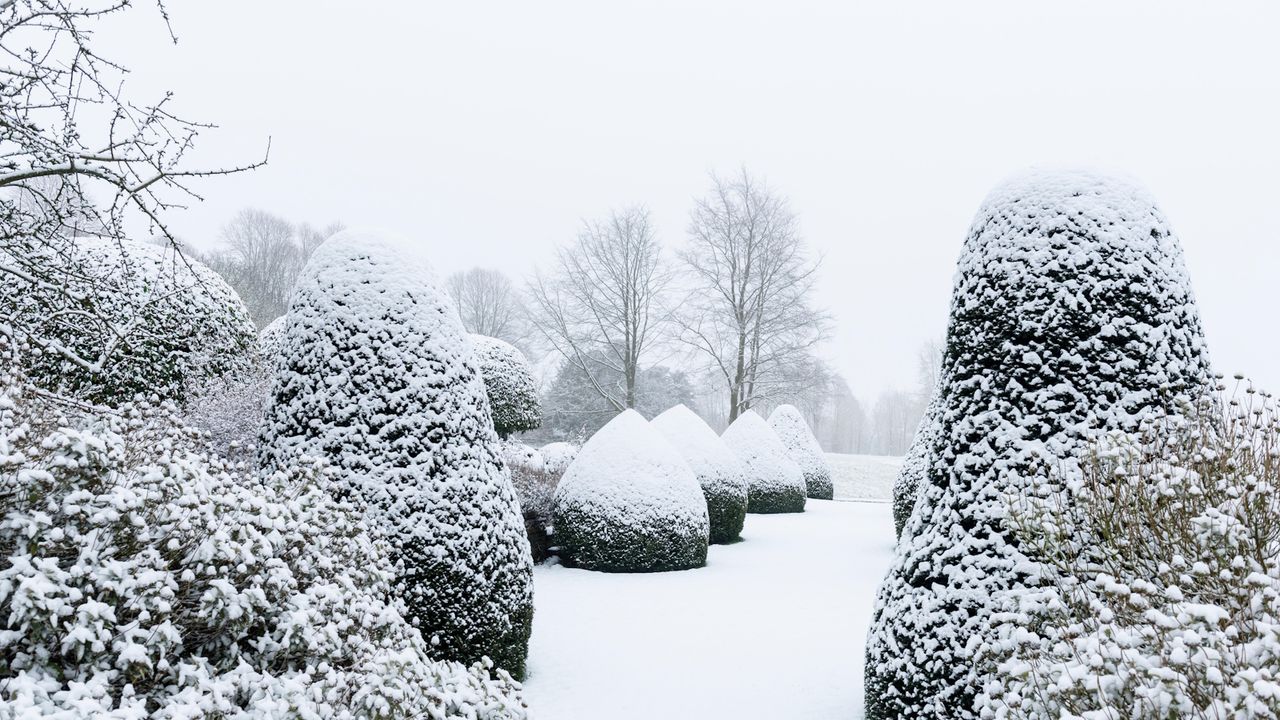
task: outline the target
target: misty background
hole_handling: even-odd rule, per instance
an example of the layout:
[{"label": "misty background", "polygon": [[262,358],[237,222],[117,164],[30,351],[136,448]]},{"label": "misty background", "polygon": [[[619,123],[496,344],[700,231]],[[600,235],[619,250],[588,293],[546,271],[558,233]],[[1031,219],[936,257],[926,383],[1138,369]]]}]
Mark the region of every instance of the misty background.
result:
[{"label": "misty background", "polygon": [[1280,10],[1267,3],[1087,2],[1052,7],[1011,2],[953,3],[527,3],[437,4],[312,2],[302,14],[294,4],[223,1],[169,7],[178,45],[168,44],[159,14],[141,12],[101,36],[102,45],[132,68],[131,92],[145,96],[176,87],[175,108],[221,125],[194,153],[214,165],[255,160],[271,138],[270,163],[262,170],[212,180],[203,190],[210,200],[169,216],[177,235],[200,250],[217,250],[224,226],[243,208],[258,208],[294,222],[386,227],[421,241],[443,275],[481,265],[522,281],[553,262],[554,249],[573,240],[583,221],[627,205],[648,207],[658,241],[672,250],[684,244],[693,200],[710,190],[710,171],[729,175],[744,167],[789,200],[806,242],[823,257],[814,299],[832,315],[831,338],[819,353],[844,376],[866,410],[885,390],[915,390],[920,347],[944,334],[955,258],[981,198],[1002,178],[1033,164],[1088,165],[1130,173],[1152,189],[1182,240],[1214,361],[1222,372],[1242,371],[1270,389],[1280,388],[1267,293],[1280,266],[1276,127],[1280,125],[1280,49],[1274,41]]}]

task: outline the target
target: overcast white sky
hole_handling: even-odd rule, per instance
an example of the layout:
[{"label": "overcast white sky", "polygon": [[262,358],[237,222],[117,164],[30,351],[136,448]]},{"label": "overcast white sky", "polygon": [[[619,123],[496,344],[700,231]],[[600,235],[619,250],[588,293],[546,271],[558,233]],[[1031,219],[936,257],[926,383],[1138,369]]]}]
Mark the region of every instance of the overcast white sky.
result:
[{"label": "overcast white sky", "polygon": [[170,0],[176,48],[146,4],[114,21],[101,39],[134,68],[133,93],[170,87],[185,114],[222,125],[202,142],[201,157],[227,163],[254,159],[272,137],[271,165],[255,173],[206,183],[206,201],[175,218],[180,236],[211,247],[222,224],[242,206],[262,207],[291,219],[389,227],[419,238],[444,273],[480,264],[522,277],[577,231],[579,220],[624,204],[647,203],[667,244],[683,243],[691,198],[707,187],[707,172],[746,166],[792,200],[810,244],[825,255],[820,301],[835,315],[835,336],[826,354],[867,402],[883,387],[914,385],[916,347],[944,332],[955,259],[970,220],[986,192],[1002,178],[1031,164],[1082,164],[1123,170],[1149,185],[1182,237],[1215,362],[1225,371],[1241,370],[1279,391],[1276,272],[1280,269],[1280,3],[1159,2],[744,2],[291,2]]}]

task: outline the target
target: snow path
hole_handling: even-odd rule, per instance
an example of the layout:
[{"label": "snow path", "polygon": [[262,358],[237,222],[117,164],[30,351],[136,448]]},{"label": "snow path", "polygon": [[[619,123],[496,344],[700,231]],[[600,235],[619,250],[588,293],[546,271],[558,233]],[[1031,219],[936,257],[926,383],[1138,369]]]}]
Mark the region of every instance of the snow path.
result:
[{"label": "snow path", "polygon": [[791,718],[848,720],[861,716],[863,646],[876,589],[889,566],[895,538],[889,504],[809,500],[803,515],[748,515],[740,544],[711,547],[707,567],[683,572],[620,575],[544,566],[535,568],[535,618],[525,690],[532,710],[538,720],[645,720]]}]

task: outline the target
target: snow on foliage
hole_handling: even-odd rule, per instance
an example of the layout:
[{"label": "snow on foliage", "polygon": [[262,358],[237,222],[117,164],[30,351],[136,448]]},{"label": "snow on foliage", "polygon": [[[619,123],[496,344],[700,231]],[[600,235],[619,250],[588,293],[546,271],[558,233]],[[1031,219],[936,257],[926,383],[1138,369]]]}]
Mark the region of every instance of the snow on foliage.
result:
[{"label": "snow on foliage", "polygon": [[9,316],[40,337],[60,344],[81,357],[97,357],[105,338],[122,337],[100,372],[93,372],[51,350],[26,354],[28,378],[44,389],[109,406],[139,395],[156,396],[181,402],[206,380],[244,372],[257,361],[256,331],[240,298],[217,274],[199,262],[169,249],[140,243],[87,237],[67,246],[68,253],[47,259],[67,268],[65,293],[81,298],[73,311],[51,312],[43,293],[10,275],[0,286],[0,316]]},{"label": "snow on foliage", "polygon": [[893,487],[892,504],[896,536],[901,537],[905,526],[915,507],[919,490],[931,464],[933,445],[937,437],[939,404],[940,393],[935,390],[918,426]]},{"label": "snow on foliage", "polygon": [[271,402],[262,434],[261,455],[265,467],[286,467],[305,455],[325,458],[337,468],[339,481],[366,501],[374,525],[387,537],[397,562],[397,585],[411,618],[441,658],[473,663],[484,655],[514,674],[522,674],[531,622],[532,564],[514,490],[499,456],[483,383],[454,307],[425,260],[397,249],[395,242],[373,234],[347,231],[332,236],[315,253],[300,276],[291,306]]},{"label": "snow on foliage", "polygon": [[469,336],[484,381],[494,426],[500,437],[505,438],[514,433],[538,428],[541,421],[541,411],[537,387],[530,365],[519,349],[500,339],[474,334]]},{"label": "snow on foliage", "polygon": [[678,570],[704,566],[706,561],[709,527],[707,507],[694,472],[669,443],[635,410],[626,410],[600,429],[585,444],[561,480],[554,495],[554,526],[562,557],[577,567],[613,572],[644,572]]},{"label": "snow on foliage", "polygon": [[1010,521],[1022,545],[1041,549],[1053,581],[1009,595],[996,624],[1006,658],[988,681],[981,702],[984,717],[1051,719],[1066,718],[1280,718],[1280,459],[1280,421],[1274,401],[1249,390],[1232,398],[1210,396],[1182,416],[1153,419],[1136,435],[1107,437],[1082,455],[1079,472],[1068,477],[1069,503],[1051,488],[1044,496],[1032,494],[1013,506]]},{"label": "snow on foliage", "polygon": [[283,342],[288,314],[279,317],[269,323],[259,332],[258,339],[259,354],[265,364],[269,367],[274,365],[275,359],[279,358],[283,351]]},{"label": "snow on foliage", "polygon": [[666,410],[651,421],[651,425],[662,434],[681,455],[696,475],[706,501],[710,526],[710,542],[714,544],[732,542],[739,539],[744,522],[747,504],[748,486],[745,469],[719,436],[693,411],[682,404]]},{"label": "snow on foliage", "polygon": [[925,482],[897,550],[894,566],[880,589],[867,645],[865,692],[868,718],[973,718],[975,696],[999,658],[973,659],[990,645],[995,598],[1005,591],[1038,585],[1044,568],[1012,535],[1006,523],[1010,498],[1024,494],[1042,468],[1068,461],[1096,431],[1132,429],[1151,409],[1168,407],[1199,393],[1209,373],[1201,329],[1178,241],[1148,193],[1130,182],[1077,171],[1027,173],[994,190],[977,214],[959,260],[943,364],[938,433]]},{"label": "snow on foliage", "polygon": [[748,482],[748,513],[772,513],[803,512],[807,490],[803,472],[790,457],[785,445],[764,419],[751,409],[739,416],[723,433],[722,440],[741,462],[746,471]]},{"label": "snow on foliage", "polygon": [[801,468],[806,484],[806,490],[808,498],[829,500],[833,499],[833,487],[830,467],[819,443],[799,410],[792,405],[784,404],[774,409],[769,418],[769,424],[787,448],[788,456]]},{"label": "snow on foliage", "polygon": [[544,462],[545,470],[550,473],[563,474],[575,458],[579,450],[579,446],[573,443],[565,442],[553,442],[545,445],[539,451]]},{"label": "snow on foliage", "polygon": [[0,574],[0,717],[117,718],[408,718],[412,717],[525,718],[519,687],[506,673],[428,659],[428,644],[407,620],[392,588],[386,544],[370,538],[358,508],[336,496],[321,465],[303,464],[271,474],[248,475],[209,457],[167,411],[128,405],[104,416],[67,419],[0,377],[0,551],[7,560]]}]

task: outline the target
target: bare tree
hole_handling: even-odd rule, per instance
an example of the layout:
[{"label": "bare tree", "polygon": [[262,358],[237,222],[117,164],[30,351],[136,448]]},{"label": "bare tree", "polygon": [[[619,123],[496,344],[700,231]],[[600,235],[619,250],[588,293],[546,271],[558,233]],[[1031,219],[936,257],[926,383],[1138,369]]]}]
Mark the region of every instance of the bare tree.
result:
[{"label": "bare tree", "polygon": [[471,333],[498,338],[518,346],[522,345],[526,339],[524,324],[525,313],[521,294],[508,277],[499,271],[477,267],[467,271],[455,273],[449,276],[446,283],[448,291],[458,308],[464,327]]},{"label": "bare tree", "polygon": [[[189,182],[202,177],[226,174],[260,166],[265,160],[239,167],[205,169],[191,167],[185,156],[206,124],[181,119],[171,107],[171,93],[152,103],[140,103],[122,95],[127,68],[98,54],[90,42],[101,19],[128,10],[130,1],[74,2],[67,0],[0,0],[0,185],[0,286],[10,292],[0,294],[0,333],[59,355],[87,372],[100,373],[120,347],[126,347],[137,323],[107,322],[85,296],[70,289],[84,276],[76,261],[75,236],[88,232],[118,241],[126,237],[126,226],[139,221],[151,233],[176,244],[163,216],[188,199],[199,199]],[[26,323],[5,303],[14,297],[41,307],[41,320],[72,324],[95,339],[89,351],[75,351]]]},{"label": "bare tree", "polygon": [[[593,388],[618,411],[637,406],[637,379],[646,352],[655,344],[663,319],[658,301],[671,279],[663,262],[647,208],[633,207],[614,212],[604,221],[586,221],[575,242],[559,250],[552,274],[536,273],[529,292],[534,308],[533,320],[540,333],[567,361],[580,370]],[[622,378],[617,387],[597,379],[612,373]]]},{"label": "bare tree", "polygon": [[774,193],[744,170],[731,180],[712,175],[713,189],[707,197],[697,200],[690,220],[688,245],[681,254],[692,283],[677,312],[681,339],[706,357],[728,390],[730,422],[769,393],[769,384],[783,376],[776,369],[805,355],[827,335],[827,316],[811,304],[819,263],[808,258],[795,215],[786,199]]}]

